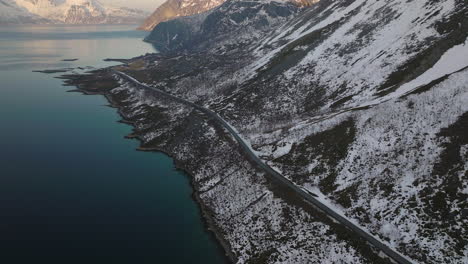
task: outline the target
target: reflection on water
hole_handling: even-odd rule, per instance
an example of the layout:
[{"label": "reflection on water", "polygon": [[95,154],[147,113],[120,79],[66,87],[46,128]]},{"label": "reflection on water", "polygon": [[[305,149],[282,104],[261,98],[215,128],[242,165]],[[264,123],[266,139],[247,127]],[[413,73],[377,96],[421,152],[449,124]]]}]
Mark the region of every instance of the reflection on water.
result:
[{"label": "reflection on water", "polygon": [[[108,104],[103,97],[67,93],[60,80],[53,78],[59,74],[42,74],[31,71],[66,67],[107,66],[115,63],[101,61],[107,57],[127,58],[154,51],[151,46],[141,41],[145,33],[132,30],[134,26],[28,26],[0,28],[0,165],[0,263],[12,264],[49,263],[65,264],[74,263],[139,263],[222,263],[224,259],[217,245],[203,227],[197,206],[191,198],[191,190],[187,177],[175,170],[171,159],[160,153],[146,153],[134,151],[139,143],[122,138],[131,132],[131,127],[115,122],[120,119],[114,109],[102,106]],[[78,61],[66,62],[61,60],[78,58]]]},{"label": "reflection on water", "polygon": [[[102,59],[117,56],[123,58],[128,58],[141,55],[147,52],[155,52],[150,45],[141,41],[146,33],[144,32],[132,30],[133,26],[115,26],[105,25],[102,26],[16,26],[0,28],[0,70],[13,70],[30,68],[39,69],[46,67],[61,67],[82,66],[91,65],[97,67],[107,66],[111,64],[102,62]],[[79,58],[79,62],[69,64],[60,60],[69,58]]]}]

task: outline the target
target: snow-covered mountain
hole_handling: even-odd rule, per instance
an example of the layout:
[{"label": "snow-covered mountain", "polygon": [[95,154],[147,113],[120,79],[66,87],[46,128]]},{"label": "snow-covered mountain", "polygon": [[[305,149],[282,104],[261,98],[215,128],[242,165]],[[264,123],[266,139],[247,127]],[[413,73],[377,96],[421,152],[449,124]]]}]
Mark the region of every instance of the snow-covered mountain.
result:
[{"label": "snow-covered mountain", "polygon": [[26,24],[45,23],[49,23],[50,21],[37,15],[31,13],[26,9],[22,7],[18,6],[14,0],[0,0],[0,24]]},{"label": "snow-covered mountain", "polygon": [[146,15],[146,13],[140,10],[126,8],[105,6],[96,0],[16,0],[17,5],[29,11],[30,13],[55,22],[55,23],[76,24],[101,24],[106,23],[110,24],[125,23],[137,23],[143,20]]},{"label": "snow-covered mountain", "polygon": [[[468,155],[468,6],[465,0],[423,1],[396,0],[392,1],[364,0],[335,1],[323,0],[304,11],[278,16],[291,9],[273,1],[229,1],[207,13],[159,24],[147,39],[163,47],[162,52],[178,52],[184,56],[159,60],[149,56],[142,59],[147,66],[135,75],[156,86],[208,107],[219,114],[242,134],[259,156],[296,184],[315,193],[400,252],[421,263],[466,263],[467,257]],[[230,236],[236,252],[243,259],[249,259],[248,251],[268,250],[272,242],[265,243],[252,232],[231,231]],[[290,258],[285,251],[271,253],[271,263],[276,257]],[[221,220],[217,223],[228,227],[232,220]],[[150,138],[159,132],[148,130],[146,135]],[[241,220],[254,225],[251,218]],[[249,236],[246,240],[238,237]]]},{"label": "snow-covered mountain", "polygon": [[[147,40],[157,44],[162,53],[138,57],[116,68],[147,84],[210,109],[231,125],[251,147],[257,156],[298,186],[314,194],[326,204],[416,263],[449,263],[464,264],[468,262],[468,55],[468,7],[466,0],[414,1],[348,0],[344,1],[322,0],[308,8],[297,11],[286,3],[266,0],[231,0],[208,12],[161,23],[156,26]],[[221,238],[222,244],[235,263],[391,263],[357,236],[335,223],[288,190],[269,180],[264,171],[251,163],[230,135],[205,114],[115,76],[108,69],[77,79],[82,89],[105,94],[117,105],[125,119],[135,126],[132,137],[139,137],[145,150],[163,150],[177,159],[177,164],[191,174],[197,200],[207,209],[210,226]],[[106,90],[95,84],[100,79],[115,80]]]}]

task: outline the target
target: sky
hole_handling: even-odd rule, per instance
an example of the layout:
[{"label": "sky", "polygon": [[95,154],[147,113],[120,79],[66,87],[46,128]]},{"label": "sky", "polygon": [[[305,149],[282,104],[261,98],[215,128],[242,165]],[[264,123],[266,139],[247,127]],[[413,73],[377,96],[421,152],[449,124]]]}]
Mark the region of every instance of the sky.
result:
[{"label": "sky", "polygon": [[150,12],[154,11],[157,7],[165,1],[166,0],[100,0],[101,3],[105,4],[109,4],[115,6],[122,6],[132,8],[136,8],[145,10],[149,12]]}]

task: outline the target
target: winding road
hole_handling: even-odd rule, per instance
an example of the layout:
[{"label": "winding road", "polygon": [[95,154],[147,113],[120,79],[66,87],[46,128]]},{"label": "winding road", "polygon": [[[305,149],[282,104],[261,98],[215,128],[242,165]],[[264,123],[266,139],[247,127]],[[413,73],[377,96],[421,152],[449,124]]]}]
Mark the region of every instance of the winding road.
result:
[{"label": "winding road", "polygon": [[269,175],[277,181],[294,191],[306,201],[322,211],[327,215],[354,232],[357,235],[363,238],[369,243],[395,261],[401,264],[409,264],[414,262],[402,255],[362,228],[349,220],[345,217],[320,201],[315,194],[309,192],[298,186],[272,168],[259,158],[252,150],[249,145],[242,139],[234,128],[216,113],[204,107],[170,94],[154,87],[149,86],[140,82],[134,78],[122,72],[114,70],[111,71],[127,81],[138,87],[151,90],[175,101],[192,107],[212,118],[229,132],[239,144],[241,148],[247,156]]}]

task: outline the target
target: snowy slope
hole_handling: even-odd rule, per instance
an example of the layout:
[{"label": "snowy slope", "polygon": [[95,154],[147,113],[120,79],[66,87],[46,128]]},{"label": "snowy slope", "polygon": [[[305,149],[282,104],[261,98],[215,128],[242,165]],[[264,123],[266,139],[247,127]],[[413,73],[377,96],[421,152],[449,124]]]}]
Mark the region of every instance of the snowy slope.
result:
[{"label": "snowy slope", "polygon": [[[230,103],[235,102],[228,116],[239,122],[234,126],[243,127],[265,159],[299,185],[322,192],[347,214],[402,252],[424,263],[466,263],[468,248],[466,244],[467,224],[464,210],[467,206],[467,139],[468,45],[468,8],[465,1],[428,2],[424,1],[358,1],[323,1],[277,30],[277,34],[267,38],[256,49],[257,60],[241,72],[241,81],[248,84]],[[259,99],[245,98],[244,93],[250,93]],[[252,107],[252,114],[247,114],[246,105]]]},{"label": "snowy slope", "polygon": [[[450,46],[463,43],[466,38],[466,3],[459,0],[445,1],[438,3],[419,1],[393,1],[389,3],[385,1],[369,1],[360,0],[347,2],[335,1],[323,1],[294,21],[279,30],[275,37],[267,40],[266,45],[276,48],[265,54],[260,52],[260,60],[253,65],[252,71],[262,71],[261,76],[273,68],[275,59],[286,54],[291,57],[296,56],[290,65],[280,70],[285,83],[298,80],[298,85],[305,86],[311,85],[327,87],[325,96],[332,96],[345,87],[346,91],[337,95],[337,101],[346,97],[353,97],[346,102],[350,105],[357,105],[362,102],[391,92],[407,80],[398,78],[398,73],[415,63],[416,69],[407,78],[420,74],[440,57]],[[452,32],[443,32],[448,28],[454,27]],[[422,54],[425,58],[420,58]]]},{"label": "snowy slope", "polygon": [[[254,29],[251,23],[266,13],[259,1],[244,1],[235,8],[234,1],[225,3],[198,21],[196,54],[184,53],[169,59],[156,59],[150,56],[144,57],[147,67],[138,72],[147,82],[192,101],[201,103],[215,111],[236,128],[260,156],[298,185],[322,194],[343,213],[408,257],[422,263],[466,263],[468,253],[466,212],[468,197],[467,188],[468,110],[467,106],[468,78],[468,7],[465,0],[425,1],[392,1],[360,0],[340,1],[322,0],[311,7],[270,24],[259,30],[238,30],[242,28]],[[170,38],[161,38],[169,47],[178,48],[185,42],[175,41],[179,36],[167,28],[158,35],[169,34]],[[249,18],[248,6],[257,14]],[[192,44],[196,38],[189,36],[185,41]]]},{"label": "snowy slope", "polygon": [[[155,27],[153,38],[166,46],[162,53],[139,57],[118,69],[144,82],[213,110],[237,130],[259,156],[298,186],[316,193],[329,204],[404,255],[419,263],[467,263],[468,249],[468,201],[468,7],[465,0],[425,1],[323,0],[308,8],[294,11],[284,2],[247,0],[226,2],[208,13],[172,20]],[[124,85],[116,98],[124,102],[124,112],[133,117],[145,147],[165,150],[175,157],[192,165],[188,168],[214,218],[241,264],[263,260],[267,263],[385,263],[367,246],[361,244],[325,219],[317,218],[318,212],[296,211],[297,207],[306,208],[290,194],[282,195],[240,155],[232,139],[196,113],[163,103],[138,88]],[[191,127],[199,117],[204,126]]]}]

